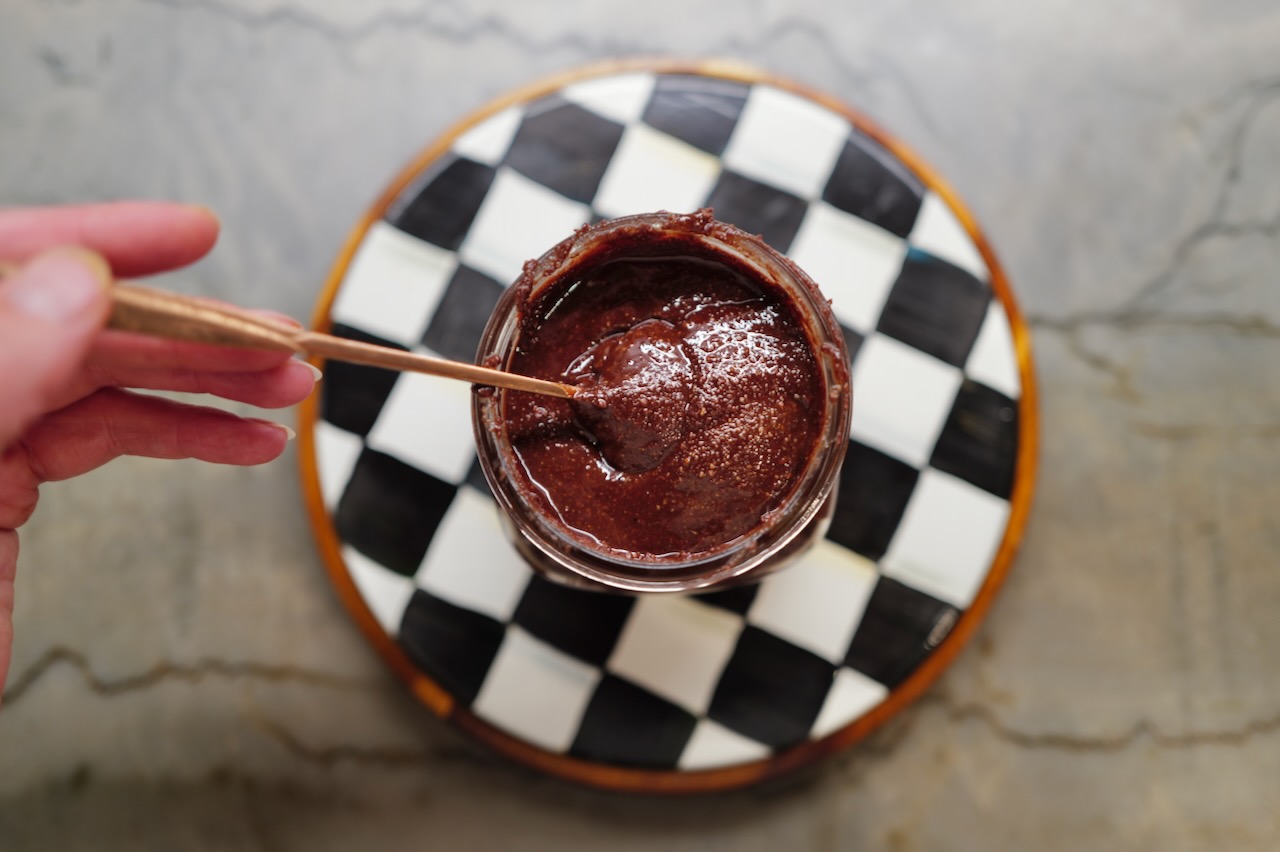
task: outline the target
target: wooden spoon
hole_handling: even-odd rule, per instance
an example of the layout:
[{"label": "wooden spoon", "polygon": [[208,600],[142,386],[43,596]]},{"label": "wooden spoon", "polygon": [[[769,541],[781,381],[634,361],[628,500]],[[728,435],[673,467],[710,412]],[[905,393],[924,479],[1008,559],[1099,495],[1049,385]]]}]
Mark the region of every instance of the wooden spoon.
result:
[{"label": "wooden spoon", "polygon": [[493,386],[571,399],[576,388],[561,383],[537,379],[479,366],[421,355],[292,327],[244,310],[182,295],[119,282],[112,288],[113,309],[109,322],[111,328],[167,338],[231,346],[277,350],[394,370],[424,373],[489,386]]}]

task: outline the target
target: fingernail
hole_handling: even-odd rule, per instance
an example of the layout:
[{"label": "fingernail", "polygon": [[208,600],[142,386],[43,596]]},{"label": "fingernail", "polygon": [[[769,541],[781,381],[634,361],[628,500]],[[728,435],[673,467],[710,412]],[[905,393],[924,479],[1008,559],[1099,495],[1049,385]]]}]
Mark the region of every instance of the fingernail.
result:
[{"label": "fingernail", "polygon": [[81,248],[59,248],[41,254],[5,282],[0,292],[0,298],[20,313],[42,321],[60,323],[76,319],[100,303],[111,280],[111,271],[105,260],[98,254]]},{"label": "fingernail", "polygon": [[215,222],[220,224],[220,220],[216,212],[211,208],[202,204],[186,204],[185,206],[206,216]]},{"label": "fingernail", "polygon": [[258,423],[262,425],[272,427],[282,431],[286,437],[286,441],[293,441],[296,437],[296,432],[290,427],[284,424],[273,421],[262,419],[252,419],[252,422]]},{"label": "fingernail", "polygon": [[313,375],[314,381],[318,383],[323,377],[323,373],[319,368],[307,361],[298,361],[308,368]]}]

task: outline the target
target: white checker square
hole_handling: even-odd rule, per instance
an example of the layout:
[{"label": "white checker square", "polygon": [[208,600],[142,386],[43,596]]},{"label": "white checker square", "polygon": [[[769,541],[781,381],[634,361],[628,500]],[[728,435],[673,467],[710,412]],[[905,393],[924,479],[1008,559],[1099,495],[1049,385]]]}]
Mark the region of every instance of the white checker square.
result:
[{"label": "white checker square", "polygon": [[405,346],[411,346],[418,342],[456,267],[456,258],[453,253],[411,236],[382,221],[377,221],[371,225],[347,272],[331,310],[333,322],[350,325],[372,334]]},{"label": "white checker square", "polygon": [[1009,319],[1004,307],[998,299],[993,299],[988,307],[987,314],[965,367],[967,376],[1016,400],[1021,395],[1021,382],[1017,357]]},{"label": "white checker square", "polygon": [[511,618],[530,579],[530,570],[502,533],[496,504],[469,487],[461,487],[451,503],[413,579],[418,586],[436,596],[456,605],[505,621]]},{"label": "white checker square", "polygon": [[932,469],[925,469],[908,503],[901,522],[880,565],[882,573],[962,609],[969,606],[985,578],[1006,530],[1009,512],[1008,502],[951,475]]},{"label": "white checker square", "polygon": [[927,464],[942,428],[952,408],[963,377],[960,370],[892,338],[876,333],[865,339],[855,359],[851,384],[854,389],[854,402],[850,433],[853,438],[919,468]]},{"label": "white checker square", "polygon": [[693,212],[705,202],[720,172],[719,159],[680,140],[642,124],[627,127],[602,180],[593,206],[607,218],[661,210],[676,212]]},{"label": "white checker square", "polygon": [[629,74],[611,75],[585,81],[568,86],[559,93],[566,99],[607,118],[625,125],[637,121],[641,116],[651,96],[656,80],[653,73],[641,72]]},{"label": "white checker square", "polygon": [[414,586],[410,579],[387,569],[350,547],[344,546],[341,553],[343,561],[364,602],[386,633],[393,636],[397,634],[406,608],[413,594]]},{"label": "white checker square", "polygon": [[366,439],[371,448],[384,452],[448,482],[461,483],[465,478],[474,459],[475,450],[470,415],[470,386],[463,382],[422,374],[405,372],[399,376]]},{"label": "white checker square", "polygon": [[477,162],[496,167],[506,154],[522,120],[523,111],[520,107],[512,106],[489,117],[459,136],[451,146],[454,153]]},{"label": "white checker square", "polygon": [[822,202],[815,202],[810,205],[788,253],[789,257],[815,281],[832,304],[833,312],[843,324],[865,335],[875,328],[889,294],[901,270],[908,249],[905,241],[862,219]]},{"label": "white checker square", "polygon": [[599,670],[557,650],[516,627],[510,627],[471,709],[481,718],[508,732],[548,751],[563,752],[571,745],[583,714],[600,677]]},{"label": "white checker square", "polygon": [[519,276],[526,261],[540,257],[544,252],[570,235],[591,218],[588,207],[573,201],[505,167],[497,169],[493,182],[458,253],[465,263],[507,285]]},{"label": "white checker square", "polygon": [[762,743],[743,736],[708,719],[702,719],[698,723],[677,764],[680,770],[689,771],[705,770],[751,762],[767,758],[771,753],[769,747]]},{"label": "white checker square", "polygon": [[321,419],[317,419],[313,426],[316,466],[322,500],[326,508],[332,511],[340,499],[364,446],[362,438]]},{"label": "white checker square", "polygon": [[861,717],[884,700],[890,692],[886,686],[852,669],[843,667],[837,671],[822,708],[811,729],[811,736],[816,739],[829,735]]},{"label": "white checker square", "polygon": [[752,89],[724,152],[724,165],[738,173],[791,192],[805,199],[815,199],[820,195],[852,128],[846,119],[811,101],[769,86],[756,85]]},{"label": "white checker square", "polygon": [[843,661],[878,578],[875,565],[861,556],[826,540],[821,540],[796,564],[765,579],[762,583],[748,613],[748,622],[834,663]]},{"label": "white checker square", "polygon": [[668,596],[649,596],[638,599],[607,665],[609,670],[698,715],[706,711],[717,683],[737,643],[744,621],[735,614],[683,598]]},{"label": "white checker square", "polygon": [[973,239],[952,210],[941,197],[932,191],[926,191],[919,213],[908,239],[912,245],[969,272],[983,282],[989,279],[989,271]]}]

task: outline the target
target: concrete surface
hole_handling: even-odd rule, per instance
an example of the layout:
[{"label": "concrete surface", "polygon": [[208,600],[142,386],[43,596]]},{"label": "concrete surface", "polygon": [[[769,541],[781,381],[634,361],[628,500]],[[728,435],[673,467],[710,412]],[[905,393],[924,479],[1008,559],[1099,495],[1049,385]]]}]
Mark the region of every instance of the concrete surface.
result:
[{"label": "concrete surface", "polygon": [[167,285],[305,315],[348,227],[416,148],[495,94],[591,59],[640,54],[735,56],[843,97],[906,140],[953,182],[986,227],[1032,319],[1043,400],[1043,475],[1019,566],[977,640],[924,700],[859,748],[781,786],[696,800],[661,801],[595,793],[537,777],[480,751],[417,707],[365,646],[326,585],[303,517],[292,459],[253,471],[130,460],[45,491],[42,509],[23,535],[15,656],[0,724],[0,849],[343,850],[356,848],[849,850],[1018,849],[1277,849],[1280,841],[1280,381],[1280,51],[1280,8],[1261,0],[849,3],[770,0],[742,4],[324,0],[6,0],[0,12],[0,201],[10,204],[142,196],[197,200],[218,209],[227,225],[215,255]]}]

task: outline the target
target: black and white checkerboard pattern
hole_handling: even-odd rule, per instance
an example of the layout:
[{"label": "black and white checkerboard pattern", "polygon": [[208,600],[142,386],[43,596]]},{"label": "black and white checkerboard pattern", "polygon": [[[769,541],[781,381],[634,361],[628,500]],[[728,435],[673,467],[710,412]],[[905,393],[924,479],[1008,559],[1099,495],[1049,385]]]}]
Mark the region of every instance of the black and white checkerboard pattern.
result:
[{"label": "black and white checkerboard pattern", "polygon": [[524,264],[589,220],[660,209],[686,211],[711,205],[719,218],[762,235],[812,275],[832,301],[853,355],[854,416],[836,515],[829,534],[801,563],[754,586],[697,597],[599,595],[563,588],[534,577],[508,545],[475,459],[466,384],[329,363],[315,436],[320,483],[348,571],[374,616],[422,671],[483,720],[542,749],[604,764],[667,770],[710,769],[755,760],[848,725],[879,703],[935,649],[983,584],[1007,526],[1017,446],[1020,381],[1008,314],[992,293],[984,260],[948,205],[897,159],[838,114],[780,88],[693,75],[631,73],[593,78],[493,115],[462,134],[371,227],[348,269],[330,312],[336,334],[470,361],[491,308]]}]

